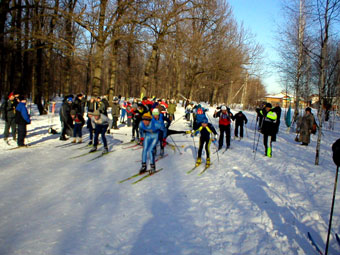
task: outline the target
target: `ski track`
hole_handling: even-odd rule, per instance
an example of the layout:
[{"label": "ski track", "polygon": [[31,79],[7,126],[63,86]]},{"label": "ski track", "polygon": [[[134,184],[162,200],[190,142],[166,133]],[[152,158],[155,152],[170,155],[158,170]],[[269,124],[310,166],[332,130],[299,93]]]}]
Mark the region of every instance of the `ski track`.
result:
[{"label": "ski track", "polygon": [[[133,180],[118,184],[121,180],[139,171],[140,164],[134,161],[141,159],[141,151],[125,150],[117,144],[111,146],[115,151],[99,159],[88,161],[97,154],[91,154],[74,159],[69,158],[86,152],[89,148],[78,149],[86,144],[64,147],[54,147],[65,143],[58,140],[58,135],[50,135],[46,132],[49,127],[46,116],[33,116],[32,125],[28,126],[28,142],[36,147],[8,151],[16,145],[9,146],[1,141],[0,200],[0,254],[69,254],[144,254],[211,254],[215,255],[232,254],[316,254],[306,235],[309,231],[322,250],[325,244],[335,171],[332,163],[330,146],[340,135],[334,131],[324,130],[320,166],[314,166],[316,137],[312,135],[312,144],[305,148],[294,142],[295,134],[287,134],[283,120],[277,140],[273,145],[273,158],[263,157],[262,135],[260,138],[255,157],[253,152],[255,113],[246,111],[249,122],[243,141],[231,140],[231,149],[223,154],[219,151],[219,161],[212,145],[212,164],[203,175],[197,176],[204,168],[205,156],[204,152],[202,165],[189,174],[185,173],[194,166],[196,151],[191,136],[173,135],[174,139],[182,154],[168,146],[166,150],[169,156],[157,162],[157,168],[165,168],[161,172],[135,185],[131,185]],[[130,128],[123,127],[112,135],[107,135],[109,144],[130,139]],[[184,114],[183,108],[179,107],[175,117],[180,119],[171,128],[188,130],[187,124],[182,118]],[[336,204],[333,219],[333,232],[339,232],[340,206]],[[339,247],[333,237],[329,254],[337,254]],[[207,114],[218,131],[218,121],[212,118],[213,108]],[[57,115],[53,118],[54,128],[60,128]],[[84,127],[84,141],[89,135]],[[0,131],[5,126],[0,121]],[[198,136],[194,144],[198,146]]]}]

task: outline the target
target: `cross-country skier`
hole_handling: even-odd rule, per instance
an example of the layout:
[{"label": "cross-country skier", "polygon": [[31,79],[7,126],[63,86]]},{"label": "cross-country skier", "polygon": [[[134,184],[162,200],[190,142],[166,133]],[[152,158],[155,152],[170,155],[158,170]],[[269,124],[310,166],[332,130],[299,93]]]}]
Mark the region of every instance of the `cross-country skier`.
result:
[{"label": "cross-country skier", "polygon": [[221,106],[219,111],[215,110],[213,117],[215,118],[219,118],[219,124],[220,134],[219,141],[219,145],[218,149],[220,150],[223,146],[223,142],[224,134],[225,132],[226,138],[226,147],[227,149],[230,148],[230,136],[231,130],[230,126],[231,122],[231,117],[232,119],[233,115],[230,111],[230,109],[223,105],[224,106]]},{"label": "cross-country skier", "polygon": [[74,126],[73,129],[73,138],[72,143],[76,143],[77,141],[77,136],[78,138],[78,143],[82,143],[82,128],[85,122],[85,121],[82,114],[81,113],[77,113],[76,110],[71,110],[71,112],[70,114],[73,121]]},{"label": "cross-country skier", "polygon": [[164,131],[166,130],[161,130],[164,128],[164,124],[163,126],[159,123],[151,116],[150,112],[146,112],[142,117],[142,121],[140,123],[139,128],[141,140],[142,144],[143,142],[142,161],[142,166],[140,170],[140,174],[146,173],[147,169],[147,159],[149,155],[150,165],[150,173],[154,173],[156,171],[154,150],[158,141],[159,132],[160,130]]},{"label": "cross-country skier", "polygon": [[[210,146],[212,141],[216,141],[217,132],[211,123],[208,123],[208,121],[206,118],[201,124],[201,126],[196,130],[192,133],[192,137],[198,134],[199,133],[201,134],[199,143],[198,156],[196,162],[196,166],[199,166],[201,163],[201,157],[204,144],[205,144],[206,156],[207,156],[206,161],[206,167],[210,166]],[[212,139],[211,137],[212,134]]]},{"label": "cross-country skier", "polygon": [[233,116],[233,120],[235,120],[235,129],[234,133],[235,137],[238,137],[238,130],[240,127],[240,137],[242,140],[243,136],[243,125],[248,123],[246,122],[248,121],[246,117],[243,113],[244,112],[240,111],[238,113]]},{"label": "cross-country skier", "polygon": [[[277,118],[277,114],[271,110],[272,106],[269,102],[265,105],[265,109],[260,111],[260,113],[263,119],[262,122],[261,128],[261,132],[263,135],[263,141],[265,149],[265,156],[272,157],[272,136],[276,134],[276,125],[275,125]],[[268,143],[269,141],[269,145],[268,147]]]},{"label": "cross-country skier", "polygon": [[105,135],[106,132],[109,124],[109,120],[107,116],[101,113],[97,110],[92,113],[90,112],[89,111],[88,115],[91,119],[91,122],[95,132],[94,139],[93,148],[89,151],[92,152],[93,152],[97,150],[98,140],[99,134],[101,135],[104,146],[103,154],[109,153],[108,152],[107,141]]}]

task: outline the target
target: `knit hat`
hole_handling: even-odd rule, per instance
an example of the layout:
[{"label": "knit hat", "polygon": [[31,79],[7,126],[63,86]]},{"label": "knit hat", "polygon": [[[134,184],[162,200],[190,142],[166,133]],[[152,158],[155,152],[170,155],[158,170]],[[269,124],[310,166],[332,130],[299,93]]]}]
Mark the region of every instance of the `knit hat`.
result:
[{"label": "knit hat", "polygon": [[270,103],[266,103],[265,106],[266,107],[272,108],[272,104]]},{"label": "knit hat", "polygon": [[159,115],[160,113],[159,114],[159,109],[158,108],[154,108],[152,111],[152,114],[155,115]]},{"label": "knit hat", "polygon": [[149,113],[151,112],[148,112],[144,114],[143,113],[142,120],[151,120],[152,118],[151,114]]},{"label": "knit hat", "polygon": [[208,119],[206,118],[204,118],[202,122],[203,123],[208,123]]},{"label": "knit hat", "polygon": [[68,97],[67,100],[69,102],[73,102],[73,98],[72,97]]},{"label": "knit hat", "polygon": [[307,111],[312,112],[312,111],[310,107],[308,107],[304,110]]},{"label": "knit hat", "polygon": [[71,110],[70,113],[70,115],[76,115],[76,111],[75,110]]},{"label": "knit hat", "polygon": [[8,97],[9,98],[13,96],[14,96],[14,92],[11,92]]},{"label": "knit hat", "polygon": [[100,114],[101,113],[97,110],[96,110],[91,114],[94,116],[99,116]]},{"label": "knit hat", "polygon": [[223,105],[221,108],[221,110],[227,110],[226,106]]}]

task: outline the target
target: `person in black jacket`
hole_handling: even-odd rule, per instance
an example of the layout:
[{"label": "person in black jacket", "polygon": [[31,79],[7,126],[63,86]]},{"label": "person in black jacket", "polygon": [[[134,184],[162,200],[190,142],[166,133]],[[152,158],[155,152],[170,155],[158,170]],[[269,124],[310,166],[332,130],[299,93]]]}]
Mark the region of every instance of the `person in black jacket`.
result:
[{"label": "person in black jacket", "polygon": [[277,117],[277,119],[275,125],[275,133],[272,137],[272,141],[275,142],[276,140],[276,136],[279,131],[280,122],[281,114],[282,110],[279,103],[276,103],[276,106],[271,110],[276,113]]},{"label": "person in black jacket", "polygon": [[238,130],[240,126],[240,137],[242,140],[243,136],[243,125],[248,123],[246,122],[248,121],[246,117],[243,113],[244,112],[240,111],[232,117],[235,122],[235,132],[234,130],[235,137],[238,137]]},{"label": "person in black jacket", "polygon": [[72,119],[74,123],[73,134],[73,139],[72,143],[76,143],[77,138],[78,136],[78,143],[82,143],[82,128],[85,122],[84,118],[83,117],[80,113],[76,113],[76,111],[75,110],[71,110],[70,114]]},{"label": "person in black jacket", "polygon": [[332,146],[333,156],[333,160],[335,164],[339,167],[340,165],[340,139],[338,139]]},{"label": "person in black jacket", "polygon": [[14,92],[11,92],[8,97],[8,99],[5,103],[4,108],[4,114],[3,119],[5,120],[4,139],[7,142],[5,143],[9,143],[8,139],[9,135],[9,130],[11,127],[12,137],[13,135],[13,140],[16,141],[16,125],[15,121],[16,117],[16,106],[18,105],[18,101],[17,97],[19,96],[18,94],[14,94]]},{"label": "person in black jacket", "polygon": [[66,140],[68,139],[64,136],[67,135],[71,137],[73,133],[73,121],[70,114],[72,106],[73,98],[70,96],[64,100],[64,101],[60,110],[60,118],[62,129],[60,140]]},{"label": "person in black jacket", "polygon": [[72,109],[76,111],[76,113],[81,115],[84,116],[86,100],[83,96],[82,94],[78,94],[72,105]]},{"label": "person in black jacket", "polygon": [[24,142],[27,132],[27,130],[26,126],[31,123],[30,117],[27,110],[26,105],[26,99],[23,97],[25,96],[20,95],[19,97],[19,101],[20,101],[16,108],[15,119],[15,121],[18,127],[18,136],[17,143],[19,147],[26,146]]}]

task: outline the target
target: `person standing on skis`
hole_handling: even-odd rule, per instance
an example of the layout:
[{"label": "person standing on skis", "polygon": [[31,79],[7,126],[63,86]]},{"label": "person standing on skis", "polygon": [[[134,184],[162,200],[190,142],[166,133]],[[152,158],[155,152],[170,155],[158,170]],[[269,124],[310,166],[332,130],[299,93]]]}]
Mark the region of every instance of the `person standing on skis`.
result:
[{"label": "person standing on skis", "polygon": [[91,152],[95,152],[97,149],[99,134],[101,134],[102,139],[104,146],[103,154],[104,154],[108,153],[108,149],[107,142],[105,134],[107,130],[109,124],[109,120],[107,116],[99,112],[99,110],[97,110],[93,112],[94,113],[88,112],[89,119],[90,117],[91,119],[91,123],[93,127],[95,132],[94,136],[94,140],[93,147],[90,151]]},{"label": "person standing on skis", "polygon": [[230,109],[223,105],[222,107],[221,105],[220,111],[215,111],[214,115],[212,116],[215,118],[219,118],[219,124],[220,134],[219,141],[219,145],[218,150],[222,149],[223,145],[224,132],[226,136],[226,143],[227,149],[230,148],[230,143],[231,125],[231,119],[233,116],[233,115],[230,111]]},{"label": "person standing on skis", "polygon": [[[201,126],[190,135],[193,136],[198,134],[199,133],[201,134],[199,142],[199,146],[197,159],[196,162],[196,166],[199,166],[201,163],[201,157],[204,144],[205,144],[206,156],[206,167],[210,166],[210,146],[212,141],[216,141],[217,132],[211,123],[208,123],[208,121],[206,118],[201,124]],[[211,139],[210,135],[214,136]]]},{"label": "person standing on skis", "polygon": [[[265,156],[272,157],[272,138],[276,133],[276,126],[277,114],[273,111],[272,110],[272,106],[269,102],[265,105],[265,109],[260,111],[262,118],[261,132],[263,135],[263,141],[265,149]],[[268,144],[269,141],[269,146]]]},{"label": "person standing on skis", "polygon": [[150,165],[150,174],[154,173],[156,171],[155,162],[155,157],[154,150],[157,144],[159,136],[159,131],[161,131],[165,132],[164,127],[164,123],[163,126],[159,123],[151,116],[150,112],[146,112],[142,117],[142,121],[141,121],[139,126],[140,136],[141,143],[143,144],[142,159],[142,166],[139,173],[142,174],[146,172],[147,170],[147,159],[149,155]]}]

